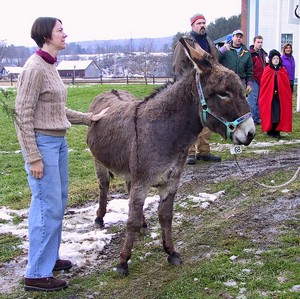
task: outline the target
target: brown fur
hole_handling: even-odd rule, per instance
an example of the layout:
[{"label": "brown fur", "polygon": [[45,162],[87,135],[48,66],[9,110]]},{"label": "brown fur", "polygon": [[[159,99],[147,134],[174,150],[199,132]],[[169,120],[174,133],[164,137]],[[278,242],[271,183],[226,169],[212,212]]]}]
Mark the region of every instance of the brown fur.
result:
[{"label": "brown fur", "polygon": [[[88,129],[87,142],[95,160],[96,171],[99,181],[100,196],[96,222],[103,226],[103,218],[106,212],[107,194],[109,187],[109,171],[116,174],[127,181],[130,194],[126,238],[120,256],[120,262],[117,269],[120,274],[128,275],[128,262],[130,258],[135,235],[145,223],[143,217],[143,206],[150,187],[155,186],[159,189],[160,201],[158,211],[158,216],[162,231],[163,248],[168,255],[168,261],[176,266],[182,262],[179,254],[174,249],[171,230],[173,214],[173,204],[182,171],[186,160],[187,150],[203,127],[200,116],[202,111],[197,92],[195,80],[196,71],[201,73],[201,81],[208,107],[220,117],[232,121],[250,111],[245,97],[243,88],[236,74],[213,61],[212,57],[205,52],[199,53],[186,46],[188,57],[196,64],[194,69],[187,73],[180,81],[164,86],[145,99],[137,100],[130,92],[119,90],[102,93],[96,97],[90,107],[90,111],[96,113],[109,106],[107,115]],[[233,143],[249,144],[254,136],[254,126],[252,118],[248,128],[245,124],[233,134]],[[226,138],[226,128],[222,123],[213,117],[209,116],[206,124],[210,129]]]}]

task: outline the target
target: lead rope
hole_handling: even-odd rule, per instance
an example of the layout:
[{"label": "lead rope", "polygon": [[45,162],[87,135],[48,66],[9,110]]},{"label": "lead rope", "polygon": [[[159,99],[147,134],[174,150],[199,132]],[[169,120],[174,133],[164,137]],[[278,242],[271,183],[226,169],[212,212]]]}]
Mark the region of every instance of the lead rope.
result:
[{"label": "lead rope", "polygon": [[[297,177],[300,170],[300,166],[299,166],[292,178],[288,181],[280,185],[273,186],[264,184],[259,182],[256,180],[252,178],[248,177],[248,178],[257,184],[266,188],[275,189],[281,188],[293,182]],[[236,164],[241,172],[242,172],[242,174],[246,175],[246,174],[240,166],[237,159],[237,155],[235,153],[234,156]]]}]

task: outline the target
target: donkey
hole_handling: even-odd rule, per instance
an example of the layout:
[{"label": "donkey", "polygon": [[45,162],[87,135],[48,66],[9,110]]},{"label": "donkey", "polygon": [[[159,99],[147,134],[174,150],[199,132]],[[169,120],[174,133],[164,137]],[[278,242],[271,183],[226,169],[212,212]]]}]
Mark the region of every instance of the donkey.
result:
[{"label": "donkey", "polygon": [[94,158],[96,172],[99,182],[99,205],[96,221],[103,226],[103,218],[106,212],[107,196],[109,185],[109,173],[115,173],[127,182],[129,193],[129,209],[125,240],[121,251],[117,270],[120,275],[128,275],[128,261],[131,256],[135,235],[145,223],[143,215],[143,207],[145,199],[151,187],[158,187],[160,199],[158,210],[158,217],[162,232],[162,240],[163,248],[168,256],[168,262],[173,265],[178,265],[182,263],[181,255],[175,251],[172,235],[173,203],[178,187],[180,178],[188,153],[188,149],[204,126],[226,138],[230,138],[233,143],[239,145],[249,145],[254,137],[255,133],[255,128],[248,104],[244,95],[244,89],[239,78],[235,73],[219,64],[206,51],[198,52],[192,48],[181,38],[186,54],[193,63],[195,67],[186,73],[180,80],[166,85],[156,90],[150,95],[142,100],[137,100],[133,95],[126,91],[116,90],[105,92],[95,97],[90,107],[91,112],[96,113],[109,106],[110,107],[105,117],[90,126],[87,133],[87,143]]}]

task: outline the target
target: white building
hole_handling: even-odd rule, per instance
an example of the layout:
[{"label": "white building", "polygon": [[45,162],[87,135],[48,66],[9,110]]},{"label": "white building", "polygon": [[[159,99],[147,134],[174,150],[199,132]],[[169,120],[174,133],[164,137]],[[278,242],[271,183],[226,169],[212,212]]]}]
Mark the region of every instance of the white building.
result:
[{"label": "white building", "polygon": [[93,60],[83,60],[69,61],[65,60],[58,63],[57,69],[61,77],[66,78],[70,77],[83,78],[99,78],[100,74],[100,70]]},{"label": "white building", "polygon": [[18,77],[22,70],[22,67],[6,66],[2,66],[4,67],[0,67],[0,78],[9,79],[14,79],[18,78]]}]

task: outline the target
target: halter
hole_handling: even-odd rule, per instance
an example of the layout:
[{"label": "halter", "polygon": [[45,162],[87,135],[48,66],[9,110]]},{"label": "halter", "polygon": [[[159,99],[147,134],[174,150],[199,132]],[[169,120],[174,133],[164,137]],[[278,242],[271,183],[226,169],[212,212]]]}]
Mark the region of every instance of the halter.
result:
[{"label": "halter", "polygon": [[205,99],[203,91],[200,80],[200,75],[197,71],[196,73],[196,84],[200,102],[202,106],[202,120],[204,124],[206,123],[207,119],[207,113],[214,117],[226,126],[226,138],[230,138],[232,133],[235,131],[237,126],[249,118],[253,116],[251,112],[249,112],[233,121],[234,122],[229,122],[222,119],[211,112],[210,108],[208,108]]}]

